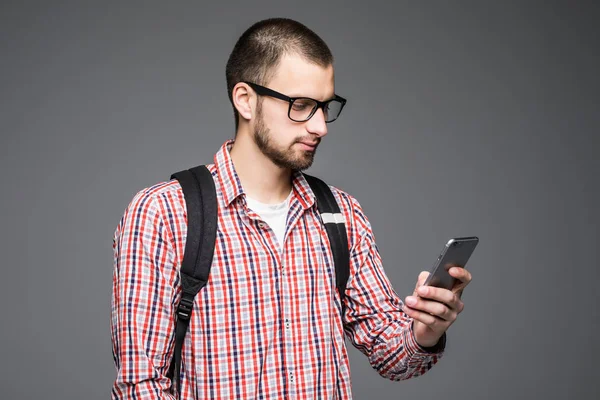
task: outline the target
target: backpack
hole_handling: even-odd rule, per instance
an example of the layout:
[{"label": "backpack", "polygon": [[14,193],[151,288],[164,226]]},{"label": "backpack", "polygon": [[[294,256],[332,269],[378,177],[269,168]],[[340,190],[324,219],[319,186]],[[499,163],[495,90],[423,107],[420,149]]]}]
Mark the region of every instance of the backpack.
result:
[{"label": "backpack", "polygon": [[[180,271],[181,281],[181,298],[176,311],[177,319],[175,330],[175,345],[173,358],[167,376],[172,380],[172,388],[177,388],[177,393],[180,393],[180,383],[181,351],[189,323],[195,296],[207,283],[212,262],[216,238],[218,209],[215,185],[211,173],[203,164],[171,175],[171,179],[177,179],[183,190],[187,211],[188,230],[184,254]],[[336,272],[336,286],[340,295],[342,310],[346,283],[349,277],[349,261],[348,240],[344,220],[339,207],[328,185],[318,178],[303,173],[317,199],[318,210],[330,241]]]}]

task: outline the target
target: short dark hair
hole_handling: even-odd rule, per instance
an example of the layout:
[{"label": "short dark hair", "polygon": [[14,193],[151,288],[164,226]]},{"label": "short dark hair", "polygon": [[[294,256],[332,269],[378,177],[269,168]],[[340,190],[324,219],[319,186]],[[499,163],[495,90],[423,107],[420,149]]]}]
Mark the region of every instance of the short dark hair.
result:
[{"label": "short dark hair", "polygon": [[309,61],[320,66],[326,67],[333,64],[333,56],[328,46],[317,34],[301,23],[287,18],[270,18],[255,23],[242,34],[236,43],[229,57],[226,67],[226,76],[228,96],[234,110],[236,131],[239,124],[239,114],[233,103],[232,93],[234,85],[243,81],[248,81],[262,85],[266,85],[272,76],[283,55],[287,53],[297,54]]}]

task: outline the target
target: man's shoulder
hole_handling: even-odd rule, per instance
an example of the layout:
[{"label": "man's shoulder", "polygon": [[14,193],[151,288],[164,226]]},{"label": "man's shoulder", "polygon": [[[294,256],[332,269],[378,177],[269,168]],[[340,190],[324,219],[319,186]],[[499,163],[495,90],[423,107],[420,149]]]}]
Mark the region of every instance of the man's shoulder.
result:
[{"label": "man's shoulder", "polygon": [[[140,200],[148,201],[152,202],[157,201],[172,201],[176,199],[179,200],[183,199],[183,190],[179,181],[175,178],[167,180],[159,181],[152,185],[140,189],[135,193],[131,202],[132,204]],[[215,175],[215,168],[213,164],[208,164],[206,166],[213,176]]]},{"label": "man's shoulder", "polygon": [[142,220],[149,218],[154,218],[165,219],[169,217],[176,217],[185,213],[185,203],[181,186],[176,179],[159,181],[154,184],[137,190],[130,199],[121,218],[119,225],[123,225],[124,221],[132,218]]},{"label": "man's shoulder", "polygon": [[145,187],[137,191],[133,197],[130,205],[139,204],[147,204],[162,200],[169,200],[174,196],[178,197],[182,192],[181,186],[177,180],[173,179],[169,180],[160,181],[150,186]]},{"label": "man's shoulder", "polygon": [[[136,209],[142,206],[149,207],[158,207],[161,209],[167,209],[171,208],[171,212],[180,209],[185,211],[185,200],[182,186],[178,180],[174,178],[172,179],[158,181],[151,185],[138,190],[133,196],[128,206],[128,209],[134,208]],[[207,164],[206,166],[213,176],[217,189],[220,189],[216,177],[216,169],[214,164]]]},{"label": "man's shoulder", "polygon": [[355,196],[350,194],[347,190],[339,188],[339,187],[333,184],[327,183],[340,208],[341,213],[345,219],[347,232],[350,240],[349,244],[352,248],[362,237],[372,235],[372,229],[369,221],[361,205]]},{"label": "man's shoulder", "polygon": [[336,185],[326,182],[336,200],[341,212],[344,216],[349,227],[354,227],[357,223],[362,224],[366,221],[366,216],[360,203],[354,195],[350,194],[347,190],[343,189]]},{"label": "man's shoulder", "polygon": [[331,183],[327,183],[327,184],[337,201],[340,208],[346,208],[349,212],[356,207],[360,208],[360,204],[356,198],[356,197],[352,195],[347,191]]}]

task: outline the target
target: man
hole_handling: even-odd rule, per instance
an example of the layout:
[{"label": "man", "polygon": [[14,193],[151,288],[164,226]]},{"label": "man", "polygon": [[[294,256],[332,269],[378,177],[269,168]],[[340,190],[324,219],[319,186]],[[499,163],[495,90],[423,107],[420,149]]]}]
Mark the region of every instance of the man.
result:
[{"label": "man", "polygon": [[[275,399],[288,398],[317,399],[351,399],[350,371],[344,333],[382,376],[396,381],[424,374],[441,357],[445,344],[445,332],[463,308],[459,293],[472,280],[468,271],[456,267],[449,271],[461,283],[451,290],[420,286],[427,274],[420,274],[414,294],[401,301],[385,275],[369,221],[358,202],[349,194],[332,187],[346,224],[350,257],[350,273],[342,309],[328,239],[315,206],[315,196],[300,171],[310,168],[318,145],[328,132],[328,124],[338,117],[346,100],[335,95],[333,58],[326,44],[303,24],[287,19],[271,19],[256,23],[238,39],[226,67],[228,93],[236,120],[236,139],[225,142],[209,167],[216,185],[218,204],[218,231],[210,278],[205,288],[197,295],[182,355],[181,399]],[[161,182],[136,194],[115,231],[112,318],[113,353],[118,373],[111,392],[114,399],[174,399],[167,374],[173,352],[176,305],[180,294],[178,269],[183,257],[187,228],[185,201],[178,181]]]}]

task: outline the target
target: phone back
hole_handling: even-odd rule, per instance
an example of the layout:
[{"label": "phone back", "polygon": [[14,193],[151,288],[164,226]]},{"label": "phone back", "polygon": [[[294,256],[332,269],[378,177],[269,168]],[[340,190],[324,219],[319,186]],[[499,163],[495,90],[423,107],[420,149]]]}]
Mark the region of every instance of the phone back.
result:
[{"label": "phone back", "polygon": [[447,271],[453,266],[465,267],[468,261],[479,241],[478,237],[465,237],[463,238],[454,238],[448,241],[438,258],[428,278],[424,284],[426,285],[450,289],[454,286],[455,280]]}]

